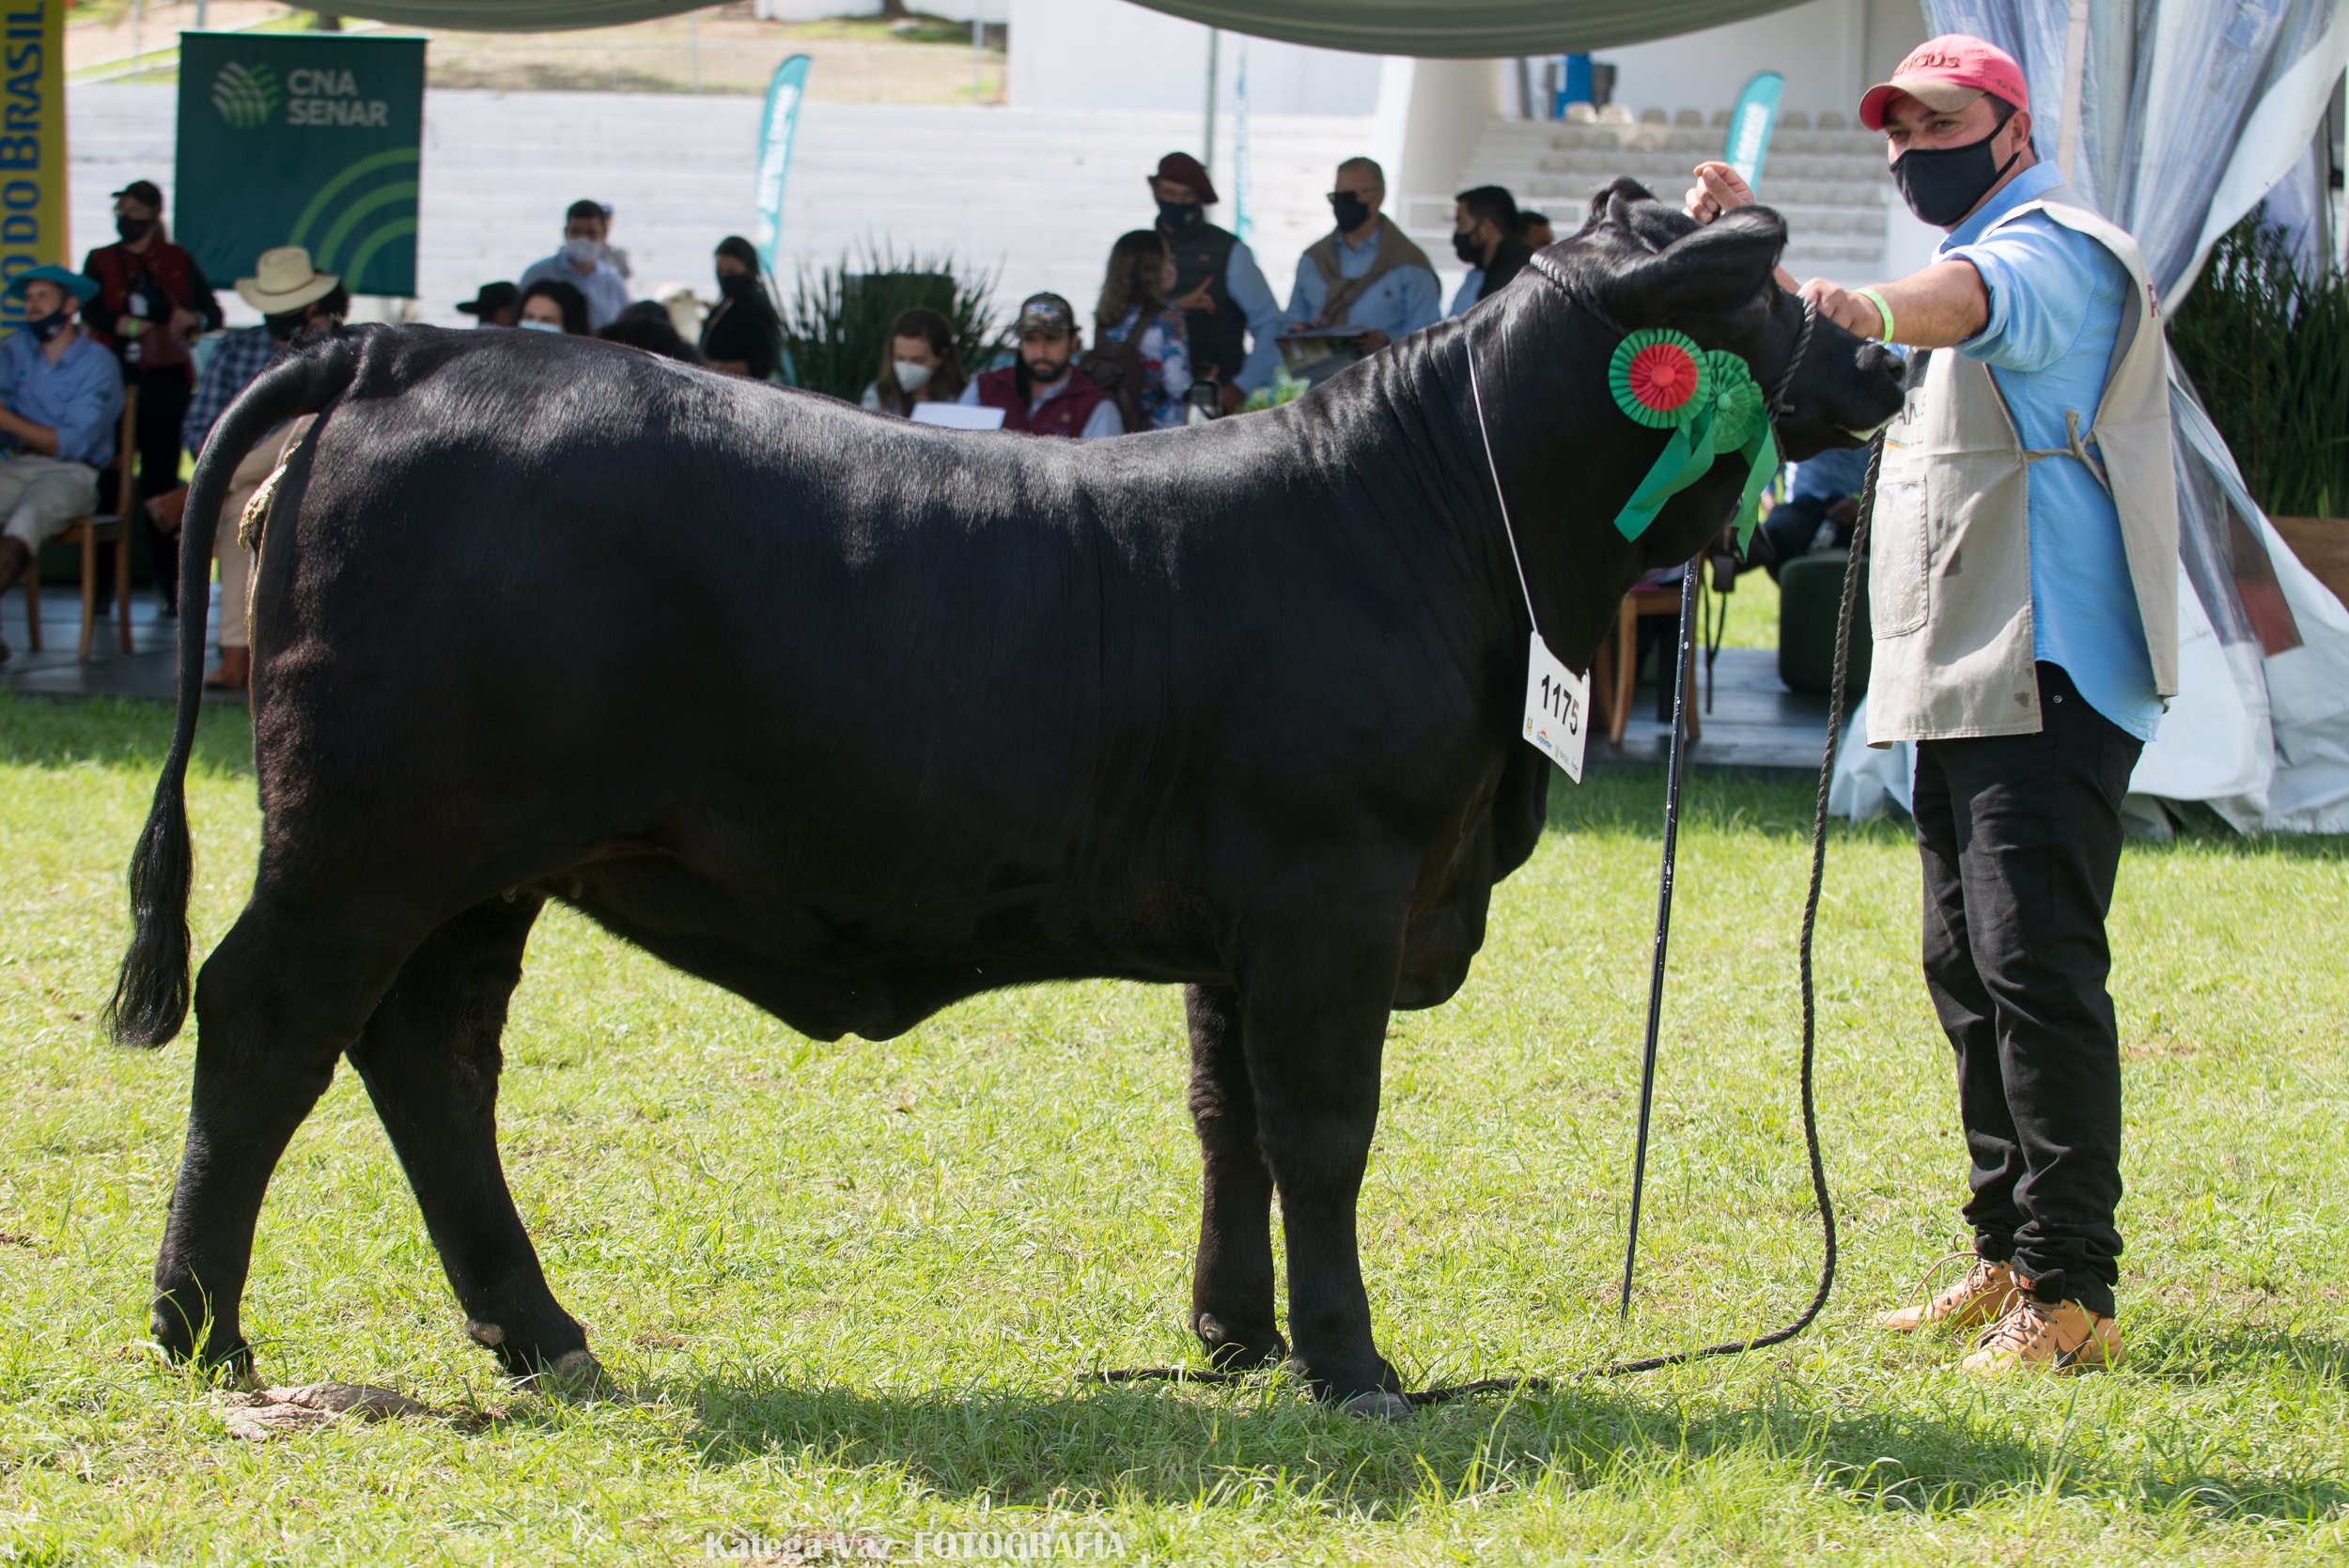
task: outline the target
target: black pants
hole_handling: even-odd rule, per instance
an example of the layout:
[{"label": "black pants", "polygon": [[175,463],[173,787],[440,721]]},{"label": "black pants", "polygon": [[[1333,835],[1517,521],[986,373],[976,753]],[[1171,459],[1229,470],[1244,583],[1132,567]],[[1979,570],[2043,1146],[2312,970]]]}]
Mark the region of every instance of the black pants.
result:
[{"label": "black pants", "polygon": [[2043,728],[2035,735],[1920,742],[1913,802],[1923,870],[1922,966],[1933,1004],[1956,1053],[1960,1112],[1971,1165],[1967,1214],[1981,1257],[2013,1263],[2044,1300],[2072,1299],[2108,1315],[2123,1242],[2115,1225],[2122,1125],[2120,1062],[2106,927],[2123,838],[2119,809],[2142,743],[2092,709],[2059,666],[2037,666]]},{"label": "black pants", "polygon": [[[138,469],[136,495],[143,502],[167,493],[179,486],[182,426],[192,394],[184,366],[134,373],[139,400],[136,426]],[[141,507],[132,531],[145,542],[159,597],[165,607],[176,607],[179,561],[178,539],[158,531]],[[111,508],[111,493],[104,500]]]}]

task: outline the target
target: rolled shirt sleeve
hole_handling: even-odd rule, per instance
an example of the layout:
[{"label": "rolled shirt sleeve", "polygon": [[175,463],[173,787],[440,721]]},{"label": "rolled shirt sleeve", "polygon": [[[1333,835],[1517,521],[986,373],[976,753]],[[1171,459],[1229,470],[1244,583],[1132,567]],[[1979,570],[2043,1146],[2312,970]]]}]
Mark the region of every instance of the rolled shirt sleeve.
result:
[{"label": "rolled shirt sleeve", "polygon": [[1269,387],[1280,361],[1278,340],[1286,323],[1283,312],[1251,251],[1246,244],[1234,244],[1227,265],[1226,290],[1245,315],[1252,339],[1250,351],[1234,383],[1248,393]]},{"label": "rolled shirt sleeve", "polygon": [[2102,245],[2035,212],[2003,225],[1974,242],[1947,250],[1940,258],[1968,261],[1982,278],[1990,304],[1984,330],[1958,347],[1960,352],[1999,368],[2026,373],[2046,371],[2071,356],[2095,318],[2098,292],[2109,293],[2121,265]]}]

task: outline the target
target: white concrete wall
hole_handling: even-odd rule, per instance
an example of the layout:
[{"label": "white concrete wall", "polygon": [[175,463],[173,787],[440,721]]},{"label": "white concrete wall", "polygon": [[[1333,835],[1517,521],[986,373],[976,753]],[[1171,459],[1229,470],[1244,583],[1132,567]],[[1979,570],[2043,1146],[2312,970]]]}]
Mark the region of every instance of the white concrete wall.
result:
[{"label": "white concrete wall", "polygon": [[[1699,109],[1707,113],[1731,106],[1747,80],[1759,70],[1777,70],[1787,79],[1781,106],[1812,114],[1830,109],[1849,115],[1864,86],[1863,46],[1869,0],[1811,0],[1808,4],[1749,21],[1647,43],[1596,52],[1594,58],[1617,65],[1615,101],[1634,108]],[[1923,38],[1920,20],[1917,42]]]},{"label": "white concrete wall", "polygon": [[[1119,0],[1008,0],[1010,23],[1006,101],[1015,107],[1205,112],[1208,28]],[[1232,110],[1240,55],[1247,56],[1252,114],[1367,115],[1377,109],[1381,57],[1307,48],[1228,33],[1221,39],[1219,66],[1219,105]]]}]

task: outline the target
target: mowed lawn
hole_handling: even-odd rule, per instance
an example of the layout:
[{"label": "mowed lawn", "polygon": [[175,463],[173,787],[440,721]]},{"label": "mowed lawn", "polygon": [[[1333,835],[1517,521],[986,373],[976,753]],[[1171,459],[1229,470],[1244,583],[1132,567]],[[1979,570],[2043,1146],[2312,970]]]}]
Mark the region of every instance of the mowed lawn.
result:
[{"label": "mowed lawn", "polygon": [[[1962,1173],[1948,1065],[1915,970],[1917,865],[1903,826],[1838,829],[1822,920],[1822,1101],[1829,1168],[1846,1233],[1843,1274],[1824,1322],[1792,1345],[1730,1360],[1371,1425],[1315,1408],[1292,1386],[1106,1388],[1081,1380],[1087,1368],[1181,1359],[1197,1189],[1177,994],[1115,984],[1068,986],[982,998],[891,1042],[821,1045],[556,911],[540,924],[507,1034],[503,1141],[510,1176],[556,1289],[625,1389],[624,1399],[569,1404],[515,1391],[471,1344],[372,1110],[347,1071],[296,1139],[264,1210],[246,1315],[265,1382],[380,1382],[429,1404],[435,1416],[250,1444],[226,1434],[206,1388],[143,1347],[147,1283],[182,1134],[193,1048],[118,1051],[96,1029],[126,926],[122,873],[169,725],[163,708],[0,703],[0,1562],[696,1562],[708,1538],[860,1531],[910,1559],[920,1530],[1111,1531],[1130,1562],[2339,1562],[2349,1546],[2349,848],[2199,836],[2127,851],[2113,925],[2128,1078],[2126,1369],[2080,1379],[1988,1386],[1955,1374],[1956,1346],[1886,1343],[1865,1317],[1906,1294],[1953,1234]],[[1797,1121],[1795,949],[1809,819],[1807,788],[1699,775],[1691,782],[1638,1307],[1626,1326],[1612,1310],[1631,1157],[1661,794],[1653,773],[1554,788],[1551,830],[1532,864],[1497,893],[1490,942],[1460,998],[1395,1020],[1361,1232],[1381,1345],[1414,1380],[1564,1368],[1775,1325],[1808,1296],[1820,1250]],[[241,712],[208,713],[193,796],[199,955],[226,929],[250,876],[257,825]]]}]

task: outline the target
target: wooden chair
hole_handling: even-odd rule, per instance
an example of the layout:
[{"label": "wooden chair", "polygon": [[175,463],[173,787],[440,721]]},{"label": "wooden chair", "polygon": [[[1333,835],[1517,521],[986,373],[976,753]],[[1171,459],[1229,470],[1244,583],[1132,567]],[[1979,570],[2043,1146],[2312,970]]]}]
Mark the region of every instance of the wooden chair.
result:
[{"label": "wooden chair", "polygon": [[[1670,616],[1676,627],[1680,607],[1680,590],[1677,580],[1662,585],[1634,588],[1621,603],[1614,637],[1603,641],[1594,662],[1593,694],[1611,743],[1620,746],[1626,733],[1636,684],[1640,620],[1655,616]],[[1684,673],[1688,740],[1698,740],[1700,730],[1695,681],[1695,658],[1691,658]],[[1664,666],[1664,653],[1658,649],[1659,670]]]},{"label": "wooden chair", "polygon": [[[81,583],[82,615],[78,658],[86,662],[91,656],[95,630],[99,545],[115,543],[115,605],[120,650],[127,655],[132,651],[130,582],[131,523],[138,505],[133,476],[136,450],[136,387],[125,388],[125,403],[117,439],[116,506],[112,512],[101,511],[70,523],[53,542],[80,546],[82,557]],[[23,576],[29,648],[37,654],[43,646],[39,607],[39,559],[28,567]]]}]

